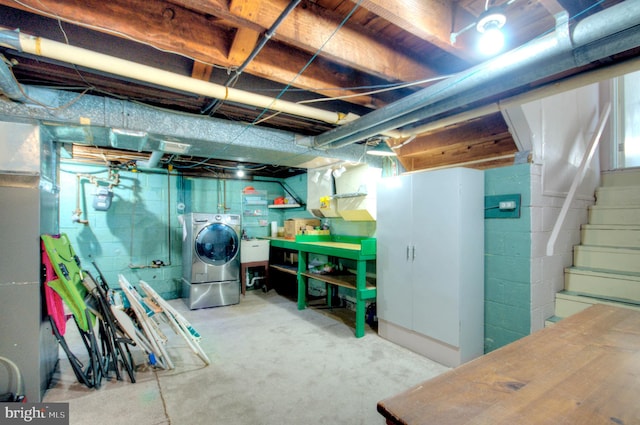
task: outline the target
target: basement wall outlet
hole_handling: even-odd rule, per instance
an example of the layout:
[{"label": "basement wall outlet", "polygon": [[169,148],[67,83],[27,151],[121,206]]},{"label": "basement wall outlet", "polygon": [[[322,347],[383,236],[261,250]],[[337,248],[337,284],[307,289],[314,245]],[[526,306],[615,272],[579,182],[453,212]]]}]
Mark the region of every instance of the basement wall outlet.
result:
[{"label": "basement wall outlet", "polygon": [[509,194],[507,195],[495,195],[485,196],[485,218],[520,218],[521,194]]}]

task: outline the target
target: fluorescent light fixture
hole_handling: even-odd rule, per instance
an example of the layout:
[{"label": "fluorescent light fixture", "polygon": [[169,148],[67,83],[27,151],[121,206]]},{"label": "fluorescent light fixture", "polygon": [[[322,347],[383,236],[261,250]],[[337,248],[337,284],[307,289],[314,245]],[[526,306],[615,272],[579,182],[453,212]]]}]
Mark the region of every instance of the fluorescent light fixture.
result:
[{"label": "fluorescent light fixture", "polygon": [[165,140],[161,140],[159,144],[160,150],[166,153],[177,154],[186,154],[190,150],[191,146],[190,144],[170,141]]},{"label": "fluorescent light fixture", "polygon": [[500,9],[496,8],[491,8],[482,13],[479,18],[476,26],[477,32],[482,33],[478,44],[478,48],[480,52],[486,55],[493,55],[499,52],[503,49],[505,40],[502,32],[502,28],[506,22],[506,17]]},{"label": "fluorescent light fixture", "polygon": [[396,156],[396,154],[385,142],[381,142],[370,150],[369,148],[366,152],[367,154],[377,156]]}]

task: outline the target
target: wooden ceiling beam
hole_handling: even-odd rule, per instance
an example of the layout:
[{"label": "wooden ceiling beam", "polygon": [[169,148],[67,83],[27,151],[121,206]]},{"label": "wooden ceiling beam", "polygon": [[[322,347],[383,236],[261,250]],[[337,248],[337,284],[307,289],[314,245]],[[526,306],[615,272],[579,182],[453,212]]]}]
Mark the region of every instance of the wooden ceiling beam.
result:
[{"label": "wooden ceiling beam", "polygon": [[456,44],[451,43],[452,22],[454,22],[454,3],[440,0],[363,0],[360,6],[366,9],[423,40],[433,44],[445,51],[468,61],[476,58],[468,56],[460,42]]},{"label": "wooden ceiling beam", "polygon": [[[260,33],[254,29],[245,27],[239,27],[235,35],[229,54],[229,60],[237,66],[239,66],[244,63],[254,49],[259,39]],[[231,0],[229,7],[230,11],[236,15],[251,20],[258,12],[258,0]]]},{"label": "wooden ceiling beam", "polygon": [[369,86],[373,84],[366,74],[357,74],[319,57],[307,67],[304,73],[299,74],[299,70],[306,66],[310,56],[291,48],[287,50],[266,44],[259,55],[247,66],[246,71],[254,75],[260,75],[283,84],[291,84],[330,98],[334,97],[351,96],[346,101],[371,108],[381,107],[386,103],[383,97],[363,95],[358,91],[346,88],[356,86]]},{"label": "wooden ceiling beam", "polygon": [[456,164],[462,164],[468,162],[499,157],[516,153],[517,149],[510,134],[505,134],[498,137],[488,138],[473,142],[462,142],[449,144],[440,148],[422,152],[420,155],[408,156],[398,156],[399,160],[408,171],[420,170]]},{"label": "wooden ceiling beam", "polygon": [[192,71],[191,77],[194,78],[205,81],[209,81],[211,77],[213,69],[211,65],[204,64],[198,61],[194,61]]},{"label": "wooden ceiling beam", "polygon": [[435,152],[455,142],[473,143],[475,141],[487,140],[503,137],[500,135],[509,134],[509,129],[500,112],[495,112],[491,114],[461,123],[435,130],[419,135],[416,139],[402,147],[397,148],[396,151],[399,155],[406,156],[422,155],[426,152]]},{"label": "wooden ceiling beam", "polygon": [[[335,30],[344,17],[328,11],[312,3],[305,3],[305,7],[298,7],[282,22],[273,38],[308,52],[314,53],[322,47],[322,56],[345,66],[351,67],[389,81],[414,81],[433,77],[438,75],[434,70],[394,46],[386,44],[371,34],[355,29],[347,24],[333,35]],[[249,18],[236,15],[223,0],[210,0],[206,2],[199,0],[173,0],[171,2],[196,10],[217,16],[238,27],[257,27],[263,30],[269,28],[287,6],[289,0],[263,0],[259,2],[259,10],[255,17]]]},{"label": "wooden ceiling beam", "polygon": [[147,44],[168,52],[173,52],[208,63],[214,63],[224,66],[230,65],[227,59],[231,38],[231,32],[214,25],[203,15],[199,15],[177,5],[170,7],[164,2],[151,2],[143,0],[111,0],[107,2],[100,0],[24,0],[20,4],[10,0],[0,0],[0,4],[70,23],[115,36]]},{"label": "wooden ceiling beam", "polygon": [[[189,8],[176,5],[167,9],[167,3],[149,2],[142,0],[113,0],[106,2],[99,0],[24,0],[25,7],[10,0],[0,0],[0,4],[59,19],[112,35],[148,44],[162,50],[176,52],[203,64],[193,66],[192,76],[208,80],[206,74],[208,70],[200,65],[238,66],[238,62],[231,60],[231,40],[234,29],[226,30],[211,23],[219,17],[193,13]],[[312,55],[303,55],[290,47],[268,42],[261,55],[249,64],[245,72],[263,78],[289,84]],[[326,96],[359,94],[355,91],[342,89],[353,86],[354,81],[362,80],[364,85],[371,85],[365,74],[353,72],[347,75],[334,65],[328,64],[329,68],[312,64],[303,75],[295,79],[294,86]],[[369,96],[357,96],[345,101],[369,107],[381,107],[385,102]],[[210,6],[218,0],[196,3]],[[227,13],[223,16],[229,16],[228,6],[224,4]],[[173,4],[184,1],[176,0]],[[291,52],[287,57],[284,52]]]}]

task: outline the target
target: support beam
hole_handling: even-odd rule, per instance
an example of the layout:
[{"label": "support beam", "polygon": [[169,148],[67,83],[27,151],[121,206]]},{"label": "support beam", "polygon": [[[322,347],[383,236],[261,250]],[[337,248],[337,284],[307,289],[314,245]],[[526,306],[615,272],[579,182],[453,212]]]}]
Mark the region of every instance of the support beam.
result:
[{"label": "support beam", "polygon": [[[229,54],[229,61],[236,66],[240,66],[249,56],[255,47],[261,32],[254,29],[245,27],[239,27],[235,35]],[[244,19],[255,19],[258,12],[258,2],[255,0],[231,0],[229,7],[231,13]]]}]

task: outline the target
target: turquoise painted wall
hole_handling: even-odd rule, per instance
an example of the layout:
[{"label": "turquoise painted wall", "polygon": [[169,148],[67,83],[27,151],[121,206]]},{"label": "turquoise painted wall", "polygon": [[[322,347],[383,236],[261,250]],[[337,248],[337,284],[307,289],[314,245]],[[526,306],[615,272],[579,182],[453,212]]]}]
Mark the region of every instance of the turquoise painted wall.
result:
[{"label": "turquoise painted wall", "polygon": [[[241,192],[247,186],[267,191],[270,204],[276,197],[287,195],[279,183],[272,181],[222,180],[210,178],[178,177],[176,173],[171,175],[141,172],[120,171],[120,184],[114,188],[113,206],[107,212],[93,211],[92,203],[95,186],[85,180],[81,187],[80,198],[84,218],[88,219],[89,226],[72,222],[72,214],[76,207],[77,172],[107,178],[106,167],[72,165],[63,162],[60,175],[60,231],[68,234],[84,268],[93,273],[92,261],[96,261],[111,286],[118,287],[117,277],[120,272],[133,284],[142,279],[149,283],[166,299],[178,298],[182,271],[182,229],[178,219],[178,203],[183,202],[187,207],[185,211],[241,214]],[[489,352],[529,334],[530,326],[530,278],[531,224],[530,168],[528,164],[512,166],[485,171],[485,195],[492,195],[520,193],[522,198],[521,217],[516,219],[485,219],[485,351]],[[375,224],[369,223],[347,223],[335,218],[330,224],[339,233],[369,234],[375,230]],[[281,227],[288,217],[312,217],[304,208],[288,210],[270,209],[266,222],[277,221]],[[289,190],[304,201],[307,196],[306,174],[283,180]],[[258,237],[269,235],[269,225],[246,228],[248,235]],[[150,266],[153,260],[161,260],[166,265],[156,268]]]},{"label": "turquoise painted wall", "polygon": [[531,197],[530,164],[521,164],[508,167],[485,170],[485,195],[521,194],[521,218],[497,219],[485,219],[485,352],[489,352],[530,334],[530,320],[531,291],[530,284],[531,268],[530,264],[531,250]]},{"label": "turquoise painted wall", "polygon": [[[134,285],[141,279],[150,284],[162,296],[167,299],[179,297],[180,281],[182,274],[182,228],[178,218],[180,212],[197,212],[242,214],[241,201],[242,190],[247,186],[266,191],[270,204],[276,197],[287,195],[278,181],[223,180],[210,178],[180,177],[176,174],[120,171],[120,182],[113,190],[114,195],[111,208],[107,211],[95,211],[92,205],[96,186],[87,179],[81,179],[80,208],[83,212],[82,218],[88,220],[88,225],[75,222],[71,218],[77,204],[77,173],[107,180],[108,172],[106,167],[62,163],[60,175],[60,232],[67,233],[84,269],[96,274],[91,262],[96,262],[111,287],[118,287],[118,274],[122,274]],[[303,207],[289,210],[269,209],[265,222],[277,221],[281,227],[287,217],[311,217]],[[294,195],[306,201],[306,174],[282,180]],[[262,226],[253,226],[246,229],[248,235],[253,237],[266,236],[270,230],[269,224]],[[157,260],[165,264],[160,267],[152,267],[152,262]],[[178,208],[179,202],[187,206],[183,211]]]}]

